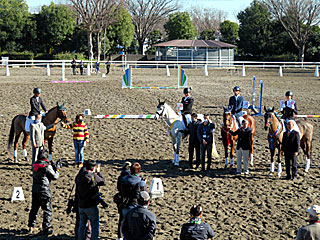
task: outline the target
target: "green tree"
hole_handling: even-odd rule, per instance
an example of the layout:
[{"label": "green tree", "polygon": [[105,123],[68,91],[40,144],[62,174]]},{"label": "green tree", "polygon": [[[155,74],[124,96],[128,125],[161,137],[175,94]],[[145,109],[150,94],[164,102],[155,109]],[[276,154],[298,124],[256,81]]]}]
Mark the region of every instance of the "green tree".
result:
[{"label": "green tree", "polygon": [[306,55],[305,57],[307,61],[319,61],[320,57],[320,27],[318,26],[312,26],[312,27],[310,30],[310,35],[306,45]]},{"label": "green tree", "polygon": [[215,40],[215,31],[211,29],[204,29],[200,34],[200,39],[203,40]]},{"label": "green tree", "polygon": [[197,33],[189,15],[187,12],[179,12],[177,13],[171,14],[170,13],[168,22],[164,25],[164,27],[168,35],[168,40],[181,39],[194,39],[197,35]]},{"label": "green tree", "polygon": [[70,37],[73,32],[75,26],[76,20],[76,16],[74,12],[68,6],[64,5],[56,5],[52,2],[49,6],[43,6],[39,14],[37,21],[38,32],[39,42],[40,45],[44,51],[48,52],[50,48],[55,48],[61,45],[64,40],[68,37]]},{"label": "green tree", "polygon": [[126,48],[130,47],[131,44],[133,40],[135,32],[134,26],[132,22],[131,17],[127,9],[120,7],[116,15],[117,21],[110,25],[106,30],[108,46],[106,46],[106,50],[110,52],[108,53],[113,53],[117,51],[116,47],[119,46]]},{"label": "green tree", "polygon": [[34,53],[38,51],[37,36],[37,28],[36,15],[34,14],[29,14],[28,18],[26,19],[24,27],[22,30],[22,36],[19,42],[22,48],[21,50],[25,51],[25,50],[29,51],[34,52]]},{"label": "green tree", "polygon": [[28,6],[24,0],[0,0],[0,48],[3,52],[4,50],[9,51],[18,51],[21,49],[21,45],[17,43],[23,36],[22,32],[26,21],[28,17]]},{"label": "green tree", "polygon": [[256,0],[254,0],[249,7],[239,13],[237,17],[240,23],[239,32],[239,42],[238,46],[240,51],[245,54],[250,54],[256,56],[269,55],[270,51],[268,48],[269,39],[271,35],[270,26],[271,21],[270,18],[270,14],[265,4],[262,3]]},{"label": "green tree", "polygon": [[148,52],[148,54],[154,54],[155,52],[155,47],[153,47],[153,45],[158,43],[162,41],[163,39],[163,33],[158,29],[156,29],[152,31],[149,36],[148,43],[149,47]]},{"label": "green tree", "polygon": [[221,41],[232,44],[237,44],[237,41],[239,37],[239,26],[237,23],[226,20],[220,24],[221,40]]}]

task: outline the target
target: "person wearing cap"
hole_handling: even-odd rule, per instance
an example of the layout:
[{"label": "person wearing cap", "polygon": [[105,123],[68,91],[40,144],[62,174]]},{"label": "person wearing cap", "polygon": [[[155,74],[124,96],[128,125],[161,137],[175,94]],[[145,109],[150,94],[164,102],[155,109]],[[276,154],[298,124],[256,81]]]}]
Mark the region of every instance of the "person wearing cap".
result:
[{"label": "person wearing cap", "polygon": [[99,200],[99,186],[105,185],[105,180],[100,170],[100,165],[97,165],[95,161],[91,160],[88,160],[85,165],[85,170],[79,173],[76,177],[76,189],[79,207],[80,220],[79,224],[78,233],[78,239],[81,240],[85,239],[86,231],[86,227],[88,220],[90,220],[91,226],[91,239],[97,240],[99,236],[99,212],[98,208]]},{"label": "person wearing cap", "polygon": [[154,237],[156,229],[156,217],[152,212],[147,209],[150,203],[150,198],[149,194],[145,191],[141,191],[138,196],[137,201],[138,201],[138,205],[127,213],[123,226],[124,240],[150,240]]},{"label": "person wearing cap", "polygon": [[121,186],[121,190],[120,193],[123,199],[123,202],[121,207],[122,209],[122,214],[125,219],[126,214],[138,204],[137,200],[138,198],[139,193],[146,190],[146,181],[140,176],[141,172],[141,165],[137,162],[136,162],[131,165],[130,170],[130,174],[122,178]]},{"label": "person wearing cap", "polygon": [[193,164],[194,148],[196,151],[196,167],[197,169],[200,165],[200,143],[197,135],[198,127],[200,123],[197,118],[197,114],[196,113],[192,113],[191,118],[192,119],[191,123],[189,127],[189,144],[188,148],[189,154],[189,165],[192,170],[193,166]]},{"label": "person wearing cap", "polygon": [[251,128],[248,127],[248,120],[244,119],[243,121],[242,119],[242,127],[241,127],[234,132],[230,129],[229,131],[231,135],[236,136],[238,136],[237,147],[236,149],[237,153],[237,169],[236,174],[241,174],[242,172],[242,159],[243,157],[244,165],[244,172],[247,176],[249,173],[249,166],[248,168],[249,155],[252,143],[252,132]]},{"label": "person wearing cap", "polygon": [[215,126],[214,123],[210,122],[209,115],[205,113],[203,123],[199,124],[197,132],[198,139],[200,143],[200,149],[201,169],[203,171],[205,171],[205,155],[207,151],[207,156],[208,160],[207,165],[207,170],[210,170],[211,166],[212,150],[213,138],[213,134],[215,130]]},{"label": "person wearing cap", "polygon": [[280,110],[281,110],[282,115],[282,119],[286,120],[286,121],[290,120],[294,120],[294,115],[298,114],[298,112],[297,108],[296,103],[293,99],[293,92],[291,91],[287,91],[285,94],[285,99],[286,99],[282,105]]},{"label": "person wearing cap", "polygon": [[187,130],[185,130],[185,133],[189,132],[188,131],[189,126],[188,126],[191,121],[192,108],[193,106],[194,100],[191,96],[192,87],[188,88],[184,88],[183,92],[184,94],[184,96],[181,101],[183,107],[182,108],[181,112],[182,118]]},{"label": "person wearing cap", "polygon": [[287,124],[287,128],[283,135],[282,143],[281,148],[281,156],[285,156],[286,175],[287,173],[286,180],[290,180],[292,176],[294,182],[297,178],[297,157],[299,153],[300,143],[300,137],[299,132],[295,131],[294,128],[294,120],[289,120]]},{"label": "person wearing cap", "polygon": [[52,196],[50,188],[50,184],[51,180],[58,180],[61,166],[62,165],[58,164],[54,167],[50,163],[48,159],[49,157],[47,150],[42,149],[39,153],[39,157],[36,162],[32,166],[33,173],[32,196],[32,205],[31,209],[29,213],[28,225],[29,229],[29,233],[35,233],[35,228],[38,211],[40,207],[43,211],[43,215],[42,232],[44,235],[48,235],[52,233],[52,229],[50,225],[52,218],[52,213],[51,198]]},{"label": "person wearing cap", "polygon": [[84,116],[81,114],[77,114],[75,120],[76,121],[71,124],[66,124],[63,122],[61,122],[61,126],[64,128],[73,130],[73,139],[75,150],[75,161],[77,165],[81,168],[83,166],[84,158],[84,148],[89,141],[89,134],[87,125],[84,121]]},{"label": "person wearing cap", "polygon": [[124,200],[121,194],[121,184],[124,177],[130,174],[130,168],[132,164],[128,161],[123,164],[120,175],[118,178],[117,183],[117,188],[118,192],[114,197],[114,201],[117,205],[117,207],[119,215],[118,229],[117,230],[118,240],[121,239],[119,240],[123,239],[122,225],[124,220],[122,212]]},{"label": "person wearing cap", "polygon": [[314,205],[307,209],[307,210],[309,217],[309,224],[306,226],[300,228],[297,234],[297,240],[319,240],[320,238],[320,206],[318,205]]},{"label": "person wearing cap", "polygon": [[235,86],[233,89],[234,95],[229,98],[229,101],[228,108],[231,109],[231,114],[235,116],[239,124],[240,125],[242,118],[243,114],[242,110],[244,101],[244,97],[240,95],[240,92],[241,90],[239,86]]},{"label": "person wearing cap", "polygon": [[195,205],[191,207],[190,212],[190,219],[188,223],[183,224],[180,234],[180,240],[203,240],[212,239],[215,235],[215,234],[210,225],[207,223],[202,222],[202,209],[201,205]]}]

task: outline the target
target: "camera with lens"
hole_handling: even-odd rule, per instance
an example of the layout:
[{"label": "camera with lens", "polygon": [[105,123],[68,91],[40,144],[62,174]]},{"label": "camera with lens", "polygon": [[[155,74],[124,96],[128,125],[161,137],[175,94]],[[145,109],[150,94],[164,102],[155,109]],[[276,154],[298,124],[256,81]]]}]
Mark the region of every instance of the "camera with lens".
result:
[{"label": "camera with lens", "polygon": [[103,199],[101,196],[102,196],[102,193],[98,192],[97,194],[98,198],[98,203],[102,205],[103,208],[107,208],[108,206],[108,205]]}]

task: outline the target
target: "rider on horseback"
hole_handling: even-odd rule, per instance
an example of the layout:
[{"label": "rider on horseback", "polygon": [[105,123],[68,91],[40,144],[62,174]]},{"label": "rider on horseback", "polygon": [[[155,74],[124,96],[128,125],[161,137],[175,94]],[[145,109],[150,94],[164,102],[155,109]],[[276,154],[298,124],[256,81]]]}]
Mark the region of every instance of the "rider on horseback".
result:
[{"label": "rider on horseback", "polygon": [[231,109],[231,112],[233,116],[235,116],[236,119],[239,125],[240,127],[241,125],[241,121],[243,118],[243,114],[242,110],[244,101],[244,97],[240,95],[240,92],[241,90],[239,86],[235,86],[233,89],[234,95],[229,98],[229,102],[228,109]]},{"label": "rider on horseback", "polygon": [[285,119],[287,123],[289,119],[290,120],[294,120],[294,114],[298,114],[298,111],[296,106],[296,102],[292,99],[293,97],[293,92],[291,91],[287,91],[285,94],[286,99],[285,101],[281,101],[281,107],[282,119]]},{"label": "rider on horseback", "polygon": [[183,92],[185,96],[185,97],[182,98],[181,103],[183,104],[183,108],[181,112],[182,113],[182,117],[186,127],[187,129],[188,123],[192,122],[191,121],[192,108],[194,101],[194,100],[191,96],[191,92],[192,88],[191,87],[189,88],[184,88]]},{"label": "rider on horseback", "polygon": [[[280,102],[280,108],[282,115],[282,119],[286,122],[288,122],[290,120],[294,120],[294,115],[299,113],[298,112],[296,105],[296,102],[292,99],[293,97],[293,92],[291,91],[287,91],[285,94],[286,100]],[[292,128],[300,134],[300,131],[295,121],[294,122],[294,128]]]},{"label": "rider on horseback", "polygon": [[34,88],[33,90],[34,96],[30,98],[31,111],[30,112],[28,118],[27,116],[25,127],[26,131],[29,131],[31,122],[34,120],[35,120],[35,116],[39,114],[40,116],[41,114],[41,110],[40,106],[46,113],[47,111],[47,110],[43,102],[41,96],[40,98],[41,93],[41,89],[39,88]]}]

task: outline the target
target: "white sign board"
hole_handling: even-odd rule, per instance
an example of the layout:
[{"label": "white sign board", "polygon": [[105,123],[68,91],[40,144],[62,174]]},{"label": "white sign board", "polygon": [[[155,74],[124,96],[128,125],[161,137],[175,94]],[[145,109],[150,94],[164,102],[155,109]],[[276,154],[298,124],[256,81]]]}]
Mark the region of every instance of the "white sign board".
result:
[{"label": "white sign board", "polygon": [[25,200],[23,192],[22,187],[14,187],[13,192],[11,198],[11,202],[16,201],[23,201]]},{"label": "white sign board", "polygon": [[151,198],[165,197],[164,196],[164,191],[162,181],[160,178],[154,178],[152,181],[150,188],[150,194]]}]

